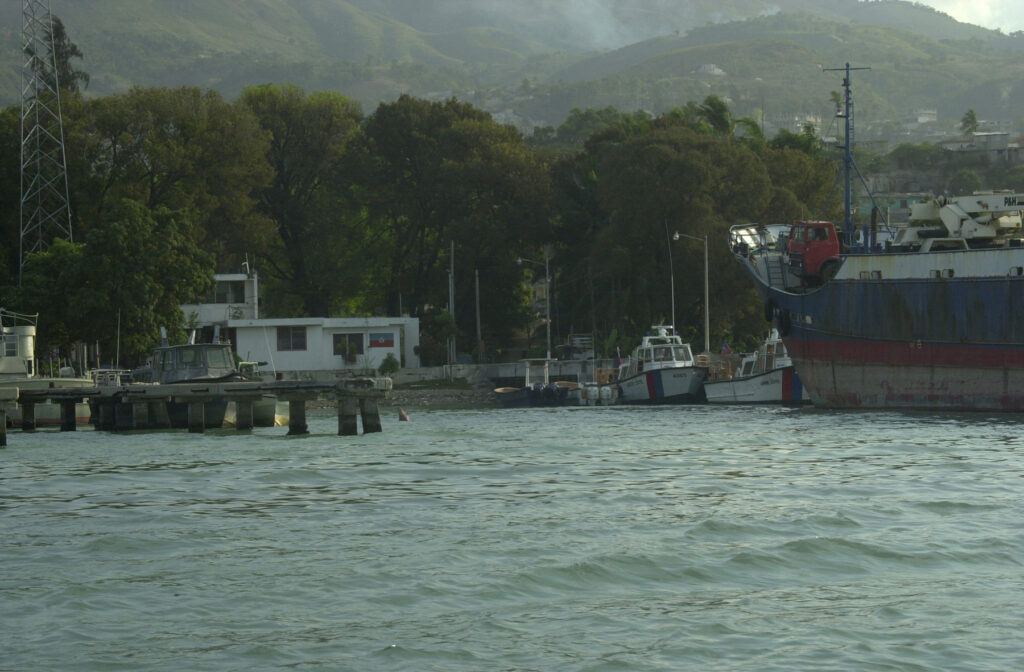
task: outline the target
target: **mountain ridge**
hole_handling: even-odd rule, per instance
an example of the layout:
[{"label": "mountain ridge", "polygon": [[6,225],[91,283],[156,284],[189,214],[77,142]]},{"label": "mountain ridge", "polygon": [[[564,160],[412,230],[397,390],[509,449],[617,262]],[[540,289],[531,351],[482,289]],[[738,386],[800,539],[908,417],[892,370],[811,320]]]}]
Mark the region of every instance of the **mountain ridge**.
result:
[{"label": "mountain ridge", "polygon": [[[852,63],[874,69],[857,91],[869,120],[897,117],[916,107],[933,107],[948,119],[977,106],[979,115],[1016,121],[1024,90],[1024,70],[1014,56],[1024,52],[1024,33],[1008,35],[959,22],[931,8],[902,0],[774,0],[649,0],[632,13],[621,3],[599,0],[580,5],[544,0],[497,1],[441,0],[427,4],[398,0],[248,0],[242,4],[220,0],[82,0],[51,4],[85,57],[74,65],[93,77],[87,96],[108,95],[133,86],[196,86],[215,89],[231,100],[247,85],[270,82],[298,84],[308,90],[333,89],[360,101],[367,112],[403,93],[429,98],[458,97],[527,130],[537,125],[558,125],[572,107],[615,107],[659,113],[713,93],[731,101],[737,114],[765,113],[765,109],[825,110],[832,83],[805,76],[813,69]],[[20,42],[15,27],[22,23],[18,8],[9,3],[0,7],[0,58],[0,104],[20,101]],[[996,97],[979,96],[985,90],[999,91]]]}]

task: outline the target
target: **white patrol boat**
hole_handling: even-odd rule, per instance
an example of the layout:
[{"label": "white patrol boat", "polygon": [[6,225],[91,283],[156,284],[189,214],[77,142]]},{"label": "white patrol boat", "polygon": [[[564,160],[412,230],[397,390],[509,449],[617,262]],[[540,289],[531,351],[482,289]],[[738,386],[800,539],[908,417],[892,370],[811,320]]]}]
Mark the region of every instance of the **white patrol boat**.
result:
[{"label": "white patrol boat", "polygon": [[689,344],[683,343],[672,325],[654,325],[629,359],[620,366],[617,382],[619,391],[618,402],[624,404],[675,404],[704,402],[703,385],[708,370],[706,366],[698,366]]}]

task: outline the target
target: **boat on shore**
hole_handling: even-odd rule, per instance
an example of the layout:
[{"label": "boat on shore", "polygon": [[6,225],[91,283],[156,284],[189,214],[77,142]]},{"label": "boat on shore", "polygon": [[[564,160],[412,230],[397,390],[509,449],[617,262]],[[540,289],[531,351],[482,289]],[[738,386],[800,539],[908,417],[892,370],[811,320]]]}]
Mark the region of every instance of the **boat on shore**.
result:
[{"label": "boat on shore", "polygon": [[707,403],[732,404],[801,404],[809,401],[803,393],[803,386],[776,328],[772,328],[768,336],[755,352],[744,355],[740,361],[738,369],[718,378],[710,378],[703,384]]},{"label": "boat on shore", "polygon": [[859,235],[850,215],[850,121],[849,68],[847,64],[846,221],[837,226],[829,222],[798,222],[781,231],[755,225],[735,225],[730,231],[730,245],[736,259],[753,280],[764,302],[765,316],[777,327],[808,395],[815,405],[832,408],[907,409],[982,411],[1023,411],[1024,403],[1024,194],[992,191],[957,197],[936,197],[912,206],[909,221],[892,232],[889,240],[880,242],[876,220],[863,224]]},{"label": "boat on shore", "polygon": [[617,378],[618,395],[617,404],[678,404],[704,402],[703,386],[708,370],[706,366],[698,366],[689,344],[683,342],[672,325],[655,325],[642,339],[627,361],[621,365]]},{"label": "boat on shore", "polygon": [[[549,382],[549,359],[528,359],[523,361],[526,367],[523,387],[503,386],[494,389],[495,397],[502,406],[508,408],[523,407],[579,405],[580,387],[578,383],[563,381]],[[534,380],[534,368],[540,368],[541,380]]]},{"label": "boat on shore", "polygon": [[[35,356],[38,315],[21,314],[0,308],[0,388],[10,388],[20,391],[39,391],[56,388],[91,388],[94,384],[92,378],[78,375],[70,366],[58,366],[58,375],[41,375]],[[41,427],[59,427],[61,423],[61,404],[51,401],[33,404],[35,425]],[[90,419],[90,407],[83,397],[75,402],[75,423],[86,424]],[[14,426],[22,426],[22,406],[12,402],[7,409],[7,421]]]}]

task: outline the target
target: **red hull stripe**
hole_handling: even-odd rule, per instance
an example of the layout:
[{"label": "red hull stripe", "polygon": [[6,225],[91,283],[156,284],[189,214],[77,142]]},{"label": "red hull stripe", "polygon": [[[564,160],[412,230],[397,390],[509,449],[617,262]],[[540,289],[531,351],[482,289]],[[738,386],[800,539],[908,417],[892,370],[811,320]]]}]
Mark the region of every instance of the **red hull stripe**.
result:
[{"label": "red hull stripe", "polygon": [[648,372],[646,375],[646,380],[648,392],[648,398],[653,399],[660,398],[663,394],[663,390],[660,384],[661,380],[660,375],[653,372]]},{"label": "red hull stripe", "polygon": [[979,368],[1024,368],[1024,348],[1019,346],[1005,347],[967,344],[953,345],[934,345],[918,342],[902,342],[896,343],[832,340],[804,340],[787,338],[784,343],[794,358],[812,361],[840,362],[902,366],[969,366]]}]

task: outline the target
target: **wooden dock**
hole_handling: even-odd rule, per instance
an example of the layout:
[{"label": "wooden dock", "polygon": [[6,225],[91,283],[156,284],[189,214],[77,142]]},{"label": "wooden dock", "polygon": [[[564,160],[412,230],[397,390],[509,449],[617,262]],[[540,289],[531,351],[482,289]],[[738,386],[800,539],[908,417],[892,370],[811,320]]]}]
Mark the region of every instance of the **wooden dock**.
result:
[{"label": "wooden dock", "polygon": [[0,447],[7,443],[7,415],[14,405],[21,407],[22,431],[35,431],[35,405],[48,402],[60,405],[60,431],[76,431],[76,404],[87,400],[91,410],[90,422],[97,430],[114,431],[172,428],[169,407],[187,407],[187,428],[189,432],[202,433],[207,426],[206,411],[209,403],[235,402],[237,430],[251,430],[253,426],[253,404],[260,399],[268,396],[289,403],[288,435],[307,435],[306,406],[308,401],[324,398],[337,399],[338,435],[354,435],[358,433],[358,415],[362,418],[363,433],[382,432],[378,402],[390,394],[392,383],[391,378],[353,377],[330,383],[307,381],[243,381],[154,384],[145,383],[99,384],[91,387],[34,389],[3,384],[0,388]]}]

